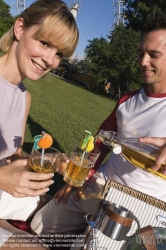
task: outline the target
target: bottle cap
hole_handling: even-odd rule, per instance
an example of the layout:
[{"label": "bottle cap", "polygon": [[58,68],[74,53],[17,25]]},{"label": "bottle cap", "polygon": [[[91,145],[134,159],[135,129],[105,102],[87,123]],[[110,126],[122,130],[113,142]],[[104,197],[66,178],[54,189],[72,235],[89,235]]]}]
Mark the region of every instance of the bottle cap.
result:
[{"label": "bottle cap", "polygon": [[122,148],[121,145],[117,144],[116,143],[113,147],[113,153],[116,154],[120,154],[122,152]]}]

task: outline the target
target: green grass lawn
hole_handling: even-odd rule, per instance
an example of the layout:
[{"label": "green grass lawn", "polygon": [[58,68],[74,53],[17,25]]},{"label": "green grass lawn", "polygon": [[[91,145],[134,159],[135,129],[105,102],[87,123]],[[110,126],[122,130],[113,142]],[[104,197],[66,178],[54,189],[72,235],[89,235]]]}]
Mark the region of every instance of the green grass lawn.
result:
[{"label": "green grass lawn", "polygon": [[[24,83],[26,87],[30,92],[32,96],[32,104],[26,128],[24,148],[23,148],[25,152],[30,153],[33,143],[33,137],[39,134],[43,131],[47,132],[52,135],[54,141],[53,146],[62,152],[65,152],[68,156],[75,141],[83,139],[85,134],[84,131],[88,130],[95,134],[100,125],[113,109],[115,105],[115,102],[105,97],[100,96],[89,91],[57,77],[49,73],[45,78],[38,81],[25,80]],[[52,185],[51,190],[51,194],[52,194],[63,185],[62,176],[55,174],[55,184]]]}]

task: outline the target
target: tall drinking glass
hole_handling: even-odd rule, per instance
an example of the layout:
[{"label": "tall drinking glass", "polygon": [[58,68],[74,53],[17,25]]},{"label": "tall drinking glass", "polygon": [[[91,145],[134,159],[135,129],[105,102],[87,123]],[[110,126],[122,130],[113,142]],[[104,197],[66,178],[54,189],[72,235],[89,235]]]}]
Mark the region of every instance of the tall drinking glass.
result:
[{"label": "tall drinking glass", "polygon": [[89,172],[90,172],[91,168],[93,168],[96,161],[100,153],[100,151],[96,148],[92,149],[94,150],[90,152],[86,152],[85,150],[82,150],[78,144],[75,144],[71,152],[68,165],[64,174],[64,178],[63,178],[67,183],[76,187],[81,186],[82,186],[87,177]]}]

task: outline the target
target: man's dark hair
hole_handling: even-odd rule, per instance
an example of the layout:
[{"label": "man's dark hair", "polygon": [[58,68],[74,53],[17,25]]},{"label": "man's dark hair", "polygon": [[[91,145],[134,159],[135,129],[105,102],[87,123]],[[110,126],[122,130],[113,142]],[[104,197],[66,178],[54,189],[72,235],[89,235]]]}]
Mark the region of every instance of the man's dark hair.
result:
[{"label": "man's dark hair", "polygon": [[148,33],[148,32],[157,30],[162,29],[166,29],[166,14],[162,12],[158,12],[148,18],[145,23],[141,33],[141,38],[144,33]]}]

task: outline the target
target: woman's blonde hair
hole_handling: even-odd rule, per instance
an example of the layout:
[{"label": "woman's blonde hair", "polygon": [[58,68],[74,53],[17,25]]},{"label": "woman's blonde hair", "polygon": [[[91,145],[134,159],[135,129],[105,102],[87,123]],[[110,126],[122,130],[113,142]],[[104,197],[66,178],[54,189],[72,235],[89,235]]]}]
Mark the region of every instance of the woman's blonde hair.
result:
[{"label": "woman's blonde hair", "polygon": [[[59,0],[38,0],[29,6],[31,7],[26,9],[22,12],[20,16],[24,21],[24,27],[27,28],[31,27],[33,25],[40,25],[39,29],[35,33],[33,37],[37,40],[44,39],[54,45],[64,57],[70,57],[73,53],[77,45],[79,36],[79,32],[74,18],[72,14],[63,1]],[[9,31],[4,34],[0,40],[0,49],[5,52],[8,52],[15,38],[13,28],[14,30],[14,25]]]}]

